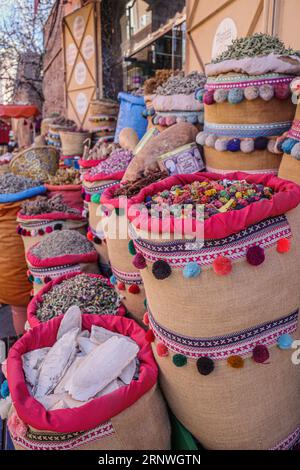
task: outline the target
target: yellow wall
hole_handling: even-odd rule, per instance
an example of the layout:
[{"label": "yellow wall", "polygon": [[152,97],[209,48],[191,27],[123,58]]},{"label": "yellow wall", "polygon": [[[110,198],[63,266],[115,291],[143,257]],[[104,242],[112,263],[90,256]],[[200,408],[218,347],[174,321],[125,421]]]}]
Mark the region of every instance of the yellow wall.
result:
[{"label": "yellow wall", "polygon": [[237,37],[250,35],[256,32],[267,32],[271,34],[276,34],[283,39],[286,44],[300,49],[300,34],[298,34],[300,13],[300,0],[187,0],[187,52],[186,71],[189,72],[193,70],[203,70],[205,63],[211,62],[213,44],[216,31],[221,22],[226,18],[230,18],[234,22],[237,32]]}]

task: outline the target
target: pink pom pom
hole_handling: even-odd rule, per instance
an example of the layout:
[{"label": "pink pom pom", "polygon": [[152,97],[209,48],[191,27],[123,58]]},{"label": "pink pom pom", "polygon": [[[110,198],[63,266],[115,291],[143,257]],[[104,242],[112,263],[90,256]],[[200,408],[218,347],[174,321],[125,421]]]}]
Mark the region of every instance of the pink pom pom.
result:
[{"label": "pink pom pom", "polygon": [[147,267],[146,261],[144,257],[141,253],[136,253],[136,254],[133,259],[132,263],[134,267],[136,267],[138,269],[143,269]]},{"label": "pink pom pom", "polygon": [[18,437],[19,436],[25,436],[27,432],[27,427],[25,423],[18,417],[16,413],[13,413],[8,420],[8,426],[12,436]]},{"label": "pink pom pom", "polygon": [[283,83],[281,84],[276,84],[274,87],[274,93],[276,98],[280,100],[284,100],[287,99],[290,95],[290,89],[288,84]]},{"label": "pink pom pom", "polygon": [[47,228],[46,226],[45,232],[48,233],[48,234],[53,232],[53,231],[52,227],[48,226]]},{"label": "pink pom pom", "polygon": [[211,105],[215,103],[214,97],[214,93],[212,92],[206,92],[204,95],[203,99],[203,103],[206,105]]},{"label": "pink pom pom", "polygon": [[149,324],[149,317],[148,312],[146,312],[143,317],[143,321],[144,325],[148,326]]},{"label": "pink pom pom", "polygon": [[167,126],[171,126],[175,124],[176,124],[176,118],[172,116],[168,116],[167,118],[166,116],[166,124]]}]

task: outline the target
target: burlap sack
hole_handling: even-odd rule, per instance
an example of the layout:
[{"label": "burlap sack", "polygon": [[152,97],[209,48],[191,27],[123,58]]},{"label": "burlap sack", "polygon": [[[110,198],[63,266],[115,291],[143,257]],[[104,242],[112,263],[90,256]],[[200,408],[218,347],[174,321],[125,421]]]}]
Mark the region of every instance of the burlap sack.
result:
[{"label": "burlap sack", "polygon": [[23,244],[24,244],[25,256],[30,248],[41,240],[43,236],[53,230],[74,230],[78,231],[84,235],[86,232],[86,220],[79,215],[62,213],[38,214],[40,215],[32,216],[24,215],[19,212],[17,215],[18,231],[22,238]]},{"label": "burlap sack", "polygon": [[[272,176],[262,176],[236,173],[227,175],[229,179],[243,179],[273,187],[277,193],[270,200],[252,204],[245,209],[216,215],[206,221],[204,226],[205,246],[196,250],[187,247],[191,240],[181,239],[168,241],[162,240],[163,233],[155,240],[149,241],[149,233],[132,218],[134,231],[138,236],[135,245],[136,251],[144,256],[147,266],[140,271],[145,286],[150,326],[154,334],[153,350],[159,366],[161,385],[173,413],[207,449],[263,449],[292,446],[300,436],[300,377],[298,367],[291,362],[292,349],[283,350],[276,346],[282,334],[291,334],[293,339],[299,339],[300,329],[298,318],[300,295],[299,283],[300,273],[299,253],[300,237],[300,187]],[[130,202],[139,204],[146,196],[168,188],[175,184],[210,178],[217,179],[217,175],[203,173],[197,177],[192,175],[164,180],[145,189]],[[246,261],[248,248],[257,245],[264,249],[265,261],[256,267]],[[218,275],[214,270],[213,262],[221,254],[231,260],[232,271],[227,275]],[[158,260],[165,260],[171,268],[170,276],[162,280],[157,279],[152,273],[153,263]],[[183,269],[189,261],[196,261],[201,267],[200,276],[193,278],[183,277]],[[267,346],[270,356],[263,364],[255,362],[253,349],[258,344]],[[214,369],[207,376],[197,361],[203,356],[211,359]],[[283,239],[290,239],[290,250],[284,253],[279,253],[279,241]],[[236,354],[244,367],[238,368],[231,367],[228,358]]]},{"label": "burlap sack", "polygon": [[[55,340],[57,331],[62,317],[56,318],[35,328],[27,333],[11,348],[8,359],[8,381],[15,409],[9,419],[8,424],[15,448],[19,450],[164,450],[170,449],[170,428],[168,416],[165,404],[156,384],[157,378],[157,368],[150,348],[146,341],[144,332],[136,323],[131,320],[119,317],[83,315],[83,328],[90,330],[92,323],[130,337],[137,342],[140,348],[138,356],[140,363],[140,371],[138,379],[112,393],[91,401],[84,406],[77,408],[48,411],[29,394],[24,378],[21,355],[30,349],[52,345]],[[19,416],[14,416],[15,411]]]},{"label": "burlap sack", "polygon": [[108,252],[116,290],[121,295],[123,303],[133,318],[140,323],[146,310],[145,305],[145,293],[140,274],[137,269],[132,265],[132,256],[129,251],[130,238],[128,232],[128,227],[127,218],[123,209],[119,207],[119,200],[112,197],[117,186],[113,186],[104,191],[101,198],[101,205],[106,214],[103,221],[103,226],[106,237]]},{"label": "burlap sack", "polygon": [[[227,101],[221,102],[216,102],[204,105],[205,113],[205,119],[204,132],[206,132],[206,127],[215,124],[249,125],[262,124],[262,136],[264,135],[263,130],[263,125],[281,123],[283,128],[286,123],[286,131],[294,117],[295,107],[290,97],[283,99],[279,99],[275,97],[269,100],[265,100],[260,97],[252,100],[247,99],[235,104]],[[208,171],[224,173],[231,171],[256,171],[277,174],[281,159],[279,155],[271,152],[269,148],[261,150],[255,150],[250,153],[244,153],[240,151],[220,151],[212,147],[205,145],[204,150],[206,165]],[[212,92],[214,86],[226,89],[232,87],[232,83],[240,82],[242,89],[247,81],[249,87],[253,85],[249,81],[251,77],[237,73],[229,73],[216,77],[209,77],[210,81],[207,85],[207,89]],[[270,75],[257,75],[255,79],[256,86],[271,82],[277,78]],[[283,131],[276,130],[275,134],[268,138],[275,140]],[[231,136],[226,135],[229,140],[238,137],[233,131]],[[227,81],[222,85],[217,81],[221,79]],[[289,80],[285,76],[281,75],[282,79]],[[253,133],[253,129],[249,135]]]},{"label": "burlap sack", "polygon": [[17,232],[17,225],[16,218],[20,208],[22,200],[36,196],[45,192],[45,188],[42,186],[16,194],[0,195],[0,303],[18,306],[26,306],[30,299],[31,286],[27,278],[27,269],[23,244],[21,239]]},{"label": "burlap sack", "polygon": [[96,251],[92,251],[86,254],[72,255],[68,255],[44,259],[40,259],[32,253],[32,246],[27,253],[27,260],[29,271],[29,275],[30,279],[33,284],[33,289],[34,295],[38,294],[45,284],[66,274],[79,272],[86,273],[92,273],[99,274],[98,255]]}]

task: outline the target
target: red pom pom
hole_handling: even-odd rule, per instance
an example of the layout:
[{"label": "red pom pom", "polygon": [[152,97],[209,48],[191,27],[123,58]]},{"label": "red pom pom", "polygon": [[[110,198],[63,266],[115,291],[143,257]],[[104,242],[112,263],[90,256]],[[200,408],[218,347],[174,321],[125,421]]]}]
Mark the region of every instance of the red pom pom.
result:
[{"label": "red pom pom", "polygon": [[137,268],[138,269],[143,269],[147,267],[146,261],[144,257],[141,253],[136,253],[134,257],[132,262],[133,266]]},{"label": "red pom pom", "polygon": [[118,314],[121,316],[126,315],[127,311],[126,312],[126,307],[123,305],[121,305],[118,309]]},{"label": "red pom pom", "polygon": [[158,343],[156,347],[157,352],[158,356],[163,357],[164,357],[168,356],[169,352],[168,353],[168,348],[162,343]]},{"label": "red pom pom", "polygon": [[288,98],[290,95],[291,94],[289,85],[287,84],[281,83],[283,84],[278,84],[274,85],[274,93],[276,98],[280,100],[284,100]]},{"label": "red pom pom", "polygon": [[257,345],[253,350],[253,360],[258,363],[264,363],[268,358],[269,360],[269,352],[266,346],[264,345]]},{"label": "red pom pom", "polygon": [[203,99],[203,103],[207,105],[211,105],[214,104],[215,100],[214,99],[214,92],[208,92],[204,93]]},{"label": "red pom pom", "polygon": [[150,329],[146,332],[145,337],[146,341],[150,343],[154,342],[155,338],[153,331]]},{"label": "red pom pom", "polygon": [[286,238],[281,238],[283,239],[278,240],[277,245],[277,251],[280,253],[285,253],[289,251],[290,249],[290,244],[291,246],[290,240]]},{"label": "red pom pom", "polygon": [[265,256],[264,249],[259,246],[251,246],[247,251],[246,257],[249,264],[256,266],[257,266],[263,263],[265,259]]},{"label": "red pom pom", "polygon": [[87,239],[91,241],[93,241],[93,236],[92,232],[88,232],[87,235]]},{"label": "red pom pom", "polygon": [[85,196],[85,200],[86,202],[90,202],[91,200],[91,195],[90,194],[86,194]]},{"label": "red pom pom", "polygon": [[216,274],[219,275],[225,275],[229,274],[232,270],[232,264],[230,259],[224,256],[220,255],[214,260],[213,264],[213,268]]},{"label": "red pom pom", "polygon": [[38,235],[43,236],[44,234],[44,230],[43,229],[39,229],[38,231]]},{"label": "red pom pom", "polygon": [[48,226],[47,228],[46,226],[45,232],[48,233],[52,233],[53,230],[52,227]]},{"label": "red pom pom", "polygon": [[126,287],[124,283],[123,282],[119,282],[117,285],[118,290],[123,291],[127,288]]},{"label": "red pom pom", "polygon": [[140,293],[140,289],[138,285],[134,284],[132,284],[129,288],[129,290],[128,288],[129,293],[134,294],[136,294]]},{"label": "red pom pom", "polygon": [[148,312],[146,312],[143,317],[143,321],[144,325],[148,326],[149,324],[149,317]]}]

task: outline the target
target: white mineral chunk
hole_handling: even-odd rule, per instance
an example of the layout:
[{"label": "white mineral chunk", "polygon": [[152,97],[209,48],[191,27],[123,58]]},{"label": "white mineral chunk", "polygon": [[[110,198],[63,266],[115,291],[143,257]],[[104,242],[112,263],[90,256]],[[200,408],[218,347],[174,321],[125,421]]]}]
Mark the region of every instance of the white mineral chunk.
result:
[{"label": "white mineral chunk", "polygon": [[135,374],[135,373],[137,366],[135,358],[134,360],[130,362],[127,367],[125,367],[119,376],[123,383],[128,385],[129,384],[130,384]]},{"label": "white mineral chunk", "polygon": [[102,344],[106,342],[109,339],[113,337],[117,337],[122,338],[125,340],[134,344],[136,344],[134,340],[131,339],[131,338],[115,332],[113,332],[102,327],[96,326],[97,325],[92,325],[91,330],[90,340],[93,342],[97,344]]},{"label": "white mineral chunk", "polygon": [[4,399],[0,399],[0,418],[3,420],[7,419],[12,403],[11,396],[9,395]]},{"label": "white mineral chunk", "polygon": [[84,358],[85,356],[80,353],[76,355],[76,356],[72,363],[66,371],[64,375],[59,383],[56,387],[54,391],[55,393],[59,393],[66,392],[69,390],[71,380],[73,375]]},{"label": "white mineral chunk", "polygon": [[26,382],[33,387],[36,385],[38,377],[40,367],[46,356],[51,348],[49,347],[45,347],[31,351],[26,353],[22,355],[23,364],[23,368],[25,376]]},{"label": "white mineral chunk", "polygon": [[59,401],[52,406],[49,410],[50,411],[56,410],[59,409],[65,409],[69,408],[68,404],[64,401],[66,400],[61,400]]},{"label": "white mineral chunk", "polygon": [[34,390],[35,397],[43,397],[43,396],[51,393],[61,379],[76,355],[76,347],[77,343],[76,339],[79,332],[79,328],[74,328],[66,333],[55,343],[47,354],[41,366],[38,379],[38,382]]},{"label": "white mineral chunk", "polygon": [[98,346],[88,338],[83,337],[79,337],[77,341],[81,352],[85,354],[89,354],[92,351]]},{"label": "white mineral chunk", "polygon": [[114,380],[99,392],[96,394],[94,398],[98,398],[113,392],[116,390],[117,390],[123,386],[124,386],[124,384],[121,380],[117,379],[115,380]]},{"label": "white mineral chunk", "polygon": [[61,401],[64,396],[64,393],[55,393],[48,395],[44,395],[43,397],[39,397],[37,400],[48,410],[53,409],[54,406],[60,401]]},{"label": "white mineral chunk", "polygon": [[118,378],[123,370],[136,356],[139,350],[138,346],[134,341],[129,341],[123,336],[119,337],[113,336],[103,344],[101,344],[85,357],[73,376],[69,392],[74,399],[82,401],[86,401],[90,398],[94,396],[114,380]]},{"label": "white mineral chunk", "polygon": [[64,315],[59,327],[57,335],[57,339],[59,339],[66,333],[75,328],[78,328],[80,332],[81,331],[82,325],[82,319],[81,312],[78,306],[71,306]]}]

